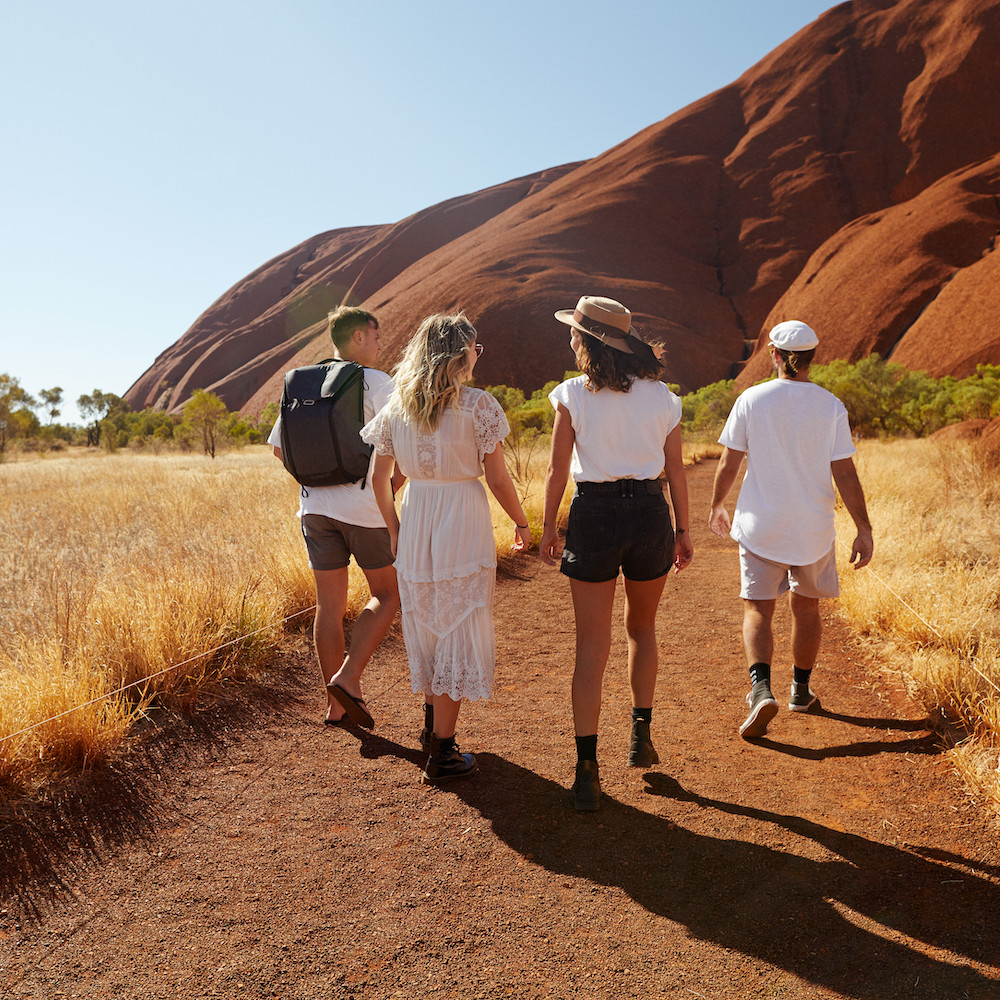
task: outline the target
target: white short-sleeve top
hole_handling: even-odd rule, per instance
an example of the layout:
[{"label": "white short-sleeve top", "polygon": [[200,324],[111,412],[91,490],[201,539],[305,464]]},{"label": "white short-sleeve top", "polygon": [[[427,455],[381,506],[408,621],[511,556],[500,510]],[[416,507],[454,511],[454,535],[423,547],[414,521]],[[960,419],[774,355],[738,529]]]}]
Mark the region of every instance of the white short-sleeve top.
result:
[{"label": "white short-sleeve top", "polygon": [[562,404],[569,413],[575,436],[570,472],[574,482],[608,482],[626,478],[639,480],[657,478],[664,469],[664,444],[669,433],[679,424],[681,417],[681,400],[663,382],[651,379],[634,379],[628,393],[605,388],[594,391],[588,390],[586,376],[576,376],[557,385],[549,395],[552,406]]},{"label": "white short-sleeve top", "polygon": [[730,535],[755,555],[788,565],[807,566],[825,556],[835,542],[835,499],[831,463],[855,454],[846,408],[838,398],[813,382],[777,379],[748,388],[737,398],[719,440],[724,446],[747,454],[747,470],[740,489]]}]

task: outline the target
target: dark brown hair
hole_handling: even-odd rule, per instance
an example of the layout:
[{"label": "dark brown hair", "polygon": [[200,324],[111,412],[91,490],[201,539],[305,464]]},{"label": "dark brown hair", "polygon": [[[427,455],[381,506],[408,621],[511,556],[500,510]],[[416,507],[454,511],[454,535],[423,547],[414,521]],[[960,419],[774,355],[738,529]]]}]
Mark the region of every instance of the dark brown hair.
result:
[{"label": "dark brown hair", "polygon": [[587,378],[588,388],[594,391],[605,388],[628,393],[635,378],[658,380],[662,366],[652,348],[632,338],[631,346],[641,353],[629,354],[610,347],[593,337],[581,333],[582,349],[579,359],[580,370]]}]

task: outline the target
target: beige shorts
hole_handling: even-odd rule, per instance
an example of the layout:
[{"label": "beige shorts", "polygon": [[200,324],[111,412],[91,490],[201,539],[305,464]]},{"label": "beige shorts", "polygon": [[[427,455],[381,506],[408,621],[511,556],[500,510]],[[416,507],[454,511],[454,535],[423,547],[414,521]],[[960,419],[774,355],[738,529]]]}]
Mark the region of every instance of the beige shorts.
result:
[{"label": "beige shorts", "polygon": [[752,600],[774,600],[790,590],[799,596],[811,598],[834,598],[840,595],[834,544],[826,555],[814,563],[803,566],[792,566],[765,559],[740,546],[741,598]]}]

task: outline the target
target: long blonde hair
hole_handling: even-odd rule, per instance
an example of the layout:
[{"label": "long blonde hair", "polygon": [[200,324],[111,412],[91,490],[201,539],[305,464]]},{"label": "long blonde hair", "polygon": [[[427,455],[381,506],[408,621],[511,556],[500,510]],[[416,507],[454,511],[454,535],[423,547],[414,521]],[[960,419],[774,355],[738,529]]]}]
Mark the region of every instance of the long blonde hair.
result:
[{"label": "long blonde hair", "polygon": [[447,406],[457,406],[462,385],[469,380],[469,367],[466,350],[477,339],[477,332],[463,312],[456,315],[431,315],[421,323],[392,374],[396,386],[389,407],[424,431],[435,431]]}]

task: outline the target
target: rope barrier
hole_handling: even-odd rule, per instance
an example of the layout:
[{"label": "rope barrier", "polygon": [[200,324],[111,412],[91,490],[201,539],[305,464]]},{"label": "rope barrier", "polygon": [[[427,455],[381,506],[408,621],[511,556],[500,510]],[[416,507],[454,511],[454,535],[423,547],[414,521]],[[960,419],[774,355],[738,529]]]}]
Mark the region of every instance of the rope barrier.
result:
[{"label": "rope barrier", "polygon": [[133,688],[148,684],[151,681],[181,667],[188,665],[270,629],[278,625],[283,625],[296,618],[315,610],[317,606],[313,606],[288,616],[278,622],[274,622],[175,664],[126,685],[46,719],[42,720],[16,732],[0,738],[0,745],[19,736],[27,734],[52,722],[59,720],[85,708],[116,697]]}]

